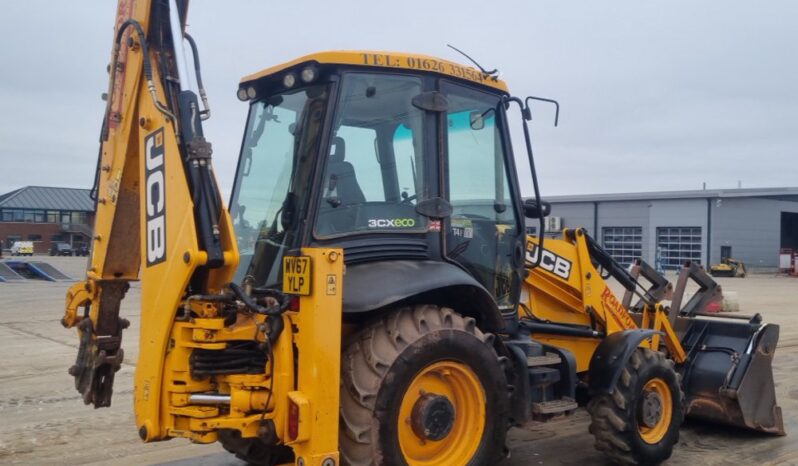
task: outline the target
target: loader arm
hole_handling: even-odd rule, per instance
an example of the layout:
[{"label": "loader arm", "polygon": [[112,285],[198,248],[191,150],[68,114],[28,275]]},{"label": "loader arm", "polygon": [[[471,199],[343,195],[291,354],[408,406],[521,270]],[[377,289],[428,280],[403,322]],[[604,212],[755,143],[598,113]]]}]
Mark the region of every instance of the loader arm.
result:
[{"label": "loader arm", "polygon": [[231,223],[220,197],[211,167],[211,150],[202,133],[202,114],[196,93],[190,89],[186,67],[178,61],[184,59],[181,18],[185,17],[187,1],[170,1],[171,12],[165,2],[120,1],[118,5],[106,107],[101,134],[101,144],[94,189],[96,216],[90,259],[85,280],[69,288],[63,324],[68,327],[78,326],[81,341],[78,359],[70,371],[85,402],[96,407],[110,406],[114,375],[123,360],[121,341],[126,322],[119,317],[120,303],[131,281],[141,280],[141,318],[147,328],[141,332],[139,364],[136,373],[136,411],[140,427],[159,417],[158,396],[164,361],[173,321],[184,296],[216,294],[231,280],[238,258]]},{"label": "loader arm", "polygon": [[[561,239],[547,239],[541,254],[537,237],[529,236],[527,243],[527,267],[529,272],[525,280],[520,307],[520,325],[528,330],[532,338],[545,344],[569,350],[575,357],[577,370],[595,393],[611,393],[628,356],[637,346],[663,352],[678,366],[686,399],[686,415],[784,436],[783,418],[776,398],[771,365],[778,339],[779,325],[763,323],[761,315],[747,316],[718,315],[707,312],[711,305],[719,305],[722,299],[720,286],[696,263],[687,262],[681,272],[675,287],[640,259],[627,271],[582,229],[566,230]],[[626,290],[623,300],[618,299],[605,280],[611,276]],[[699,289],[682,305],[689,280]],[[641,285],[640,276],[651,284],[647,289]],[[540,253],[540,267],[531,268]],[[631,305],[633,295],[639,297],[638,304]],[[663,300],[672,300],[666,308]],[[607,274],[603,277],[597,265]]]},{"label": "loader arm", "polygon": [[[528,275],[525,281],[521,308],[531,314],[532,321],[525,321],[532,329],[533,337],[551,345],[562,345],[563,337],[571,344],[578,341],[576,355],[578,371],[586,370],[593,353],[602,340],[593,337],[599,335],[607,336],[615,333],[643,328],[655,331],[653,336],[643,341],[640,346],[658,349],[662,340],[675,361],[682,362],[685,358],[684,350],[669,321],[667,312],[660,301],[666,294],[664,284],[657,282],[647,289],[640,285],[636,276],[626,270],[581,229],[565,230],[562,239],[546,240],[546,249],[539,251],[537,237],[529,236],[527,242]],[[604,279],[613,276],[630,295],[638,295],[640,299],[636,316],[626,304],[631,298],[619,299]],[[539,267],[530,267],[541,254]],[[586,337],[574,340],[570,337],[580,333]],[[601,267],[607,275],[603,277],[597,266]],[[546,329],[546,332],[538,332],[533,329]],[[521,312],[521,318],[531,317]],[[642,270],[649,269],[642,263]]]}]

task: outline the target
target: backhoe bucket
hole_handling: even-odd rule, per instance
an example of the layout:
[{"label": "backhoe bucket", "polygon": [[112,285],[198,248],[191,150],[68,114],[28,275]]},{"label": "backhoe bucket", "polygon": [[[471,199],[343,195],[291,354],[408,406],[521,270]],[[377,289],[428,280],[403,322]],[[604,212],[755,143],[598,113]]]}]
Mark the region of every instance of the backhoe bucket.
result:
[{"label": "backhoe bucket", "polygon": [[779,325],[761,323],[761,318],[758,314],[747,321],[735,320],[718,317],[693,317],[682,342],[687,354],[687,360],[681,368],[688,416],[778,435],[785,435],[781,409],[776,403],[776,399],[772,368],[772,363],[779,336]]}]

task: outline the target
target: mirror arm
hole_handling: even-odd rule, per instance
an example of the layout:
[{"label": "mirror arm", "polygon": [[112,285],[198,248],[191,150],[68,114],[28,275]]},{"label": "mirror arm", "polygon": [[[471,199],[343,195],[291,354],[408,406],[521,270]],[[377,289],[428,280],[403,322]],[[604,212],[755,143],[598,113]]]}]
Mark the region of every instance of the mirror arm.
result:
[{"label": "mirror arm", "polygon": [[529,105],[529,101],[533,100],[551,103],[555,105],[555,115],[554,126],[557,127],[559,118],[560,106],[556,100],[545,98],[533,96],[527,96],[524,102],[527,110],[529,114],[529,120],[531,120],[531,111]]},{"label": "mirror arm", "polygon": [[[504,97],[502,100],[507,109],[510,103],[517,103],[522,114],[524,136],[531,173],[536,204],[542,208],[537,176],[531,142],[531,138],[527,121],[531,119],[531,112],[528,106],[520,99],[516,97]],[[539,266],[541,262],[543,254],[543,248],[545,233],[545,226],[544,215],[539,215],[538,246],[538,253],[535,261],[529,268],[535,268]]]}]

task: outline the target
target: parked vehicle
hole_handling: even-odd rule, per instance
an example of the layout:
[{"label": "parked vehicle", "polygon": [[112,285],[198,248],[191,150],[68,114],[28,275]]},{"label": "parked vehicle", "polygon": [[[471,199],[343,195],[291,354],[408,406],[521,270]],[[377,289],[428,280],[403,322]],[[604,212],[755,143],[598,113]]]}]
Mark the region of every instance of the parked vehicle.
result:
[{"label": "parked vehicle", "polygon": [[61,242],[56,242],[52,244],[49,254],[51,256],[73,256],[73,250],[71,246],[67,243]]},{"label": "parked vehicle", "polygon": [[88,256],[90,251],[88,245],[83,244],[85,245],[78,245],[73,248],[73,255],[76,256]]},{"label": "parked vehicle", "polygon": [[17,241],[13,243],[10,251],[12,256],[33,256],[33,242],[29,241]]}]

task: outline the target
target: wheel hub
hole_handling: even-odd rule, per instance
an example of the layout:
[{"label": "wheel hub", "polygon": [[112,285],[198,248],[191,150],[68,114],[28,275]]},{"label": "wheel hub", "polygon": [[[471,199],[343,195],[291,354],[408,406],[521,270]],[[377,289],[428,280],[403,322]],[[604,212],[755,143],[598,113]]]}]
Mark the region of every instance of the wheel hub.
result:
[{"label": "wheel hub", "polygon": [[643,424],[644,425],[649,428],[654,428],[661,419],[663,411],[663,401],[659,394],[654,391],[646,391],[643,397],[640,412],[640,419]]},{"label": "wheel hub", "polygon": [[444,396],[428,393],[424,393],[414,404],[411,416],[411,424],[413,432],[420,438],[426,440],[438,441],[444,439],[451,431],[454,424],[456,414],[454,406],[448,398]]}]

